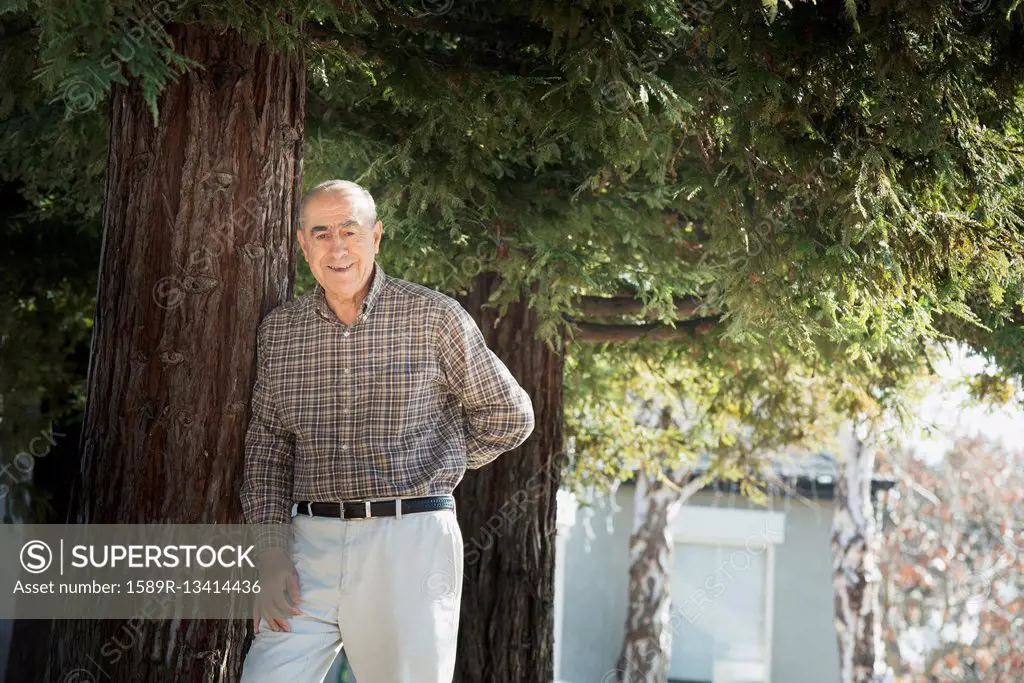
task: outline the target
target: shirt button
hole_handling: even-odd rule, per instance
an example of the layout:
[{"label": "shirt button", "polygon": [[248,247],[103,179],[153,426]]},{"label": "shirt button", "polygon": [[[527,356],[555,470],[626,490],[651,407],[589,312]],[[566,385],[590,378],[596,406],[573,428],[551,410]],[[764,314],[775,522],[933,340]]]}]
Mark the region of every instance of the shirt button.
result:
[{"label": "shirt button", "polygon": [[346,444],[341,444],[341,450],[346,451],[348,450],[348,445]]},{"label": "shirt button", "polygon": [[346,368],[343,369],[344,374],[348,375],[349,373],[350,375],[350,369],[346,367]]},{"label": "shirt button", "polygon": [[343,334],[343,336],[347,338],[348,337],[350,336],[350,331],[345,331]]}]

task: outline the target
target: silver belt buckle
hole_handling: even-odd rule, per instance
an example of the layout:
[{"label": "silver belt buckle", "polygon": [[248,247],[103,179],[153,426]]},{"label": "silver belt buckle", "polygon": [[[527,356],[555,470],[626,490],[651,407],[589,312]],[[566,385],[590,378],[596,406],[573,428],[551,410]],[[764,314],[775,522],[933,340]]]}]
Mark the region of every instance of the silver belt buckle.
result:
[{"label": "silver belt buckle", "polygon": [[371,500],[364,500],[365,519],[369,519],[372,517],[371,510]]}]

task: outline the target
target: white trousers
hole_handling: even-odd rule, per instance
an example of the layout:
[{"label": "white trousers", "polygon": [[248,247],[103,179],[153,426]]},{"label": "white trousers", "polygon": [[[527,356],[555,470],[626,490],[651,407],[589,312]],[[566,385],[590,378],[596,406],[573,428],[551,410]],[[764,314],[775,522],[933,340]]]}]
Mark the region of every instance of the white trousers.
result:
[{"label": "white trousers", "polygon": [[241,683],[321,683],[343,644],[357,683],[451,683],[454,672],[463,572],[463,540],[454,510],[405,513],[401,518],[389,517],[343,520],[299,515],[293,518],[293,555],[299,580],[301,614],[289,618],[290,632],[275,632],[263,621],[244,662]]}]

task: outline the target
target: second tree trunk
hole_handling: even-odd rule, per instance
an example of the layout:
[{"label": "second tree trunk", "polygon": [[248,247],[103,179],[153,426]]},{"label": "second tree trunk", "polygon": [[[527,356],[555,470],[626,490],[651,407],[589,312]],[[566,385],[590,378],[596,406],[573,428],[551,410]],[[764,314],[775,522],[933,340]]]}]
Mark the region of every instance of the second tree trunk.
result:
[{"label": "second tree trunk", "polygon": [[533,400],[536,422],[535,431],[521,447],[500,457],[480,470],[469,471],[456,490],[458,514],[465,545],[464,584],[455,682],[535,683],[553,680],[553,631],[556,492],[559,484],[562,447],[562,358],[537,339],[538,319],[523,301],[514,303],[500,320],[493,310],[483,307],[498,281],[490,273],[479,275],[465,306],[479,324],[489,348],[503,361]]}]

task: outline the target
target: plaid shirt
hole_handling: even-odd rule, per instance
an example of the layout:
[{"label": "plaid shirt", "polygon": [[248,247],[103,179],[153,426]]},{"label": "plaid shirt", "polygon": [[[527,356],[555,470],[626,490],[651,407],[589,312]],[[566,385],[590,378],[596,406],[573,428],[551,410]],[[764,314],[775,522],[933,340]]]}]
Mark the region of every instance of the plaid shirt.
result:
[{"label": "plaid shirt", "polygon": [[321,285],[269,312],[258,329],[257,374],[245,444],[245,469],[241,497],[245,519],[252,524],[289,523],[291,502],[304,500],[325,502],[452,493],[467,468],[476,469],[520,445],[534,429],[532,401],[504,365],[487,347],[475,320],[452,298],[419,285],[388,276],[375,264],[371,287],[352,326],[343,324],[328,306]]}]

